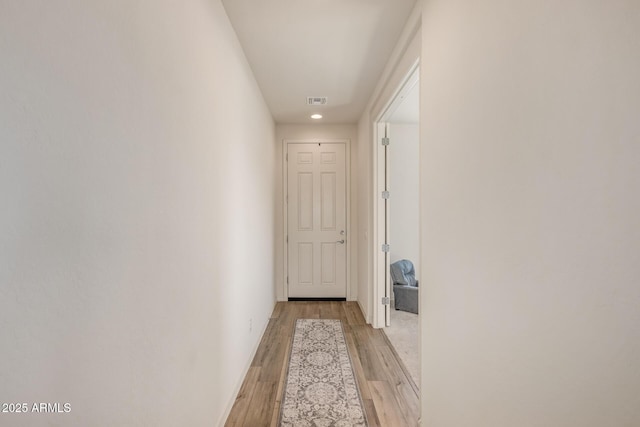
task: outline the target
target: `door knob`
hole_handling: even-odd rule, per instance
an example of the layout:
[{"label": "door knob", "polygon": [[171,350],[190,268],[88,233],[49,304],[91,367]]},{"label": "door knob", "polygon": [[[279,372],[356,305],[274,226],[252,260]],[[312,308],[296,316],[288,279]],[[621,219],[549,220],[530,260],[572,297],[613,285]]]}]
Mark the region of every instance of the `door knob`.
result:
[{"label": "door knob", "polygon": [[338,241],[335,243],[344,244],[345,242],[345,240],[343,239]]}]

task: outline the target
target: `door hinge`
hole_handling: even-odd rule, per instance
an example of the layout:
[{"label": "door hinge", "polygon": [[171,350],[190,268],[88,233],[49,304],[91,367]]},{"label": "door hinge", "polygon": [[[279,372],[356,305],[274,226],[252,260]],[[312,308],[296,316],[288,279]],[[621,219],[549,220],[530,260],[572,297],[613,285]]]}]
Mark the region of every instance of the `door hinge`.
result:
[{"label": "door hinge", "polygon": [[286,153],[286,161],[288,161],[288,153]]},{"label": "door hinge", "polygon": [[390,305],[390,297],[382,297],[382,305]]},{"label": "door hinge", "polygon": [[389,251],[390,253],[390,245],[388,244],[382,244],[382,249],[381,247],[382,252],[388,253]]},{"label": "door hinge", "polygon": [[289,283],[289,278],[287,275],[286,282],[288,285]]},{"label": "door hinge", "polygon": [[286,243],[288,243],[288,234],[286,237]]},{"label": "door hinge", "polygon": [[390,192],[388,191],[382,191],[382,199],[385,199],[386,200],[390,198]]},{"label": "door hinge", "polygon": [[390,139],[387,137],[383,137],[382,140],[382,144],[383,146],[387,146],[390,145]]}]

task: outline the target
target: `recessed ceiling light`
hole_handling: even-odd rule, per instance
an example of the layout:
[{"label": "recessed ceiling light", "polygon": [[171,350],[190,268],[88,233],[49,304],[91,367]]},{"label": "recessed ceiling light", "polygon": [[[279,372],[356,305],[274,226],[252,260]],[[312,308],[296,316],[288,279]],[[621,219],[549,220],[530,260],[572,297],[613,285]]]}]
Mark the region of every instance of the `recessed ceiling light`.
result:
[{"label": "recessed ceiling light", "polygon": [[314,114],[310,116],[312,117],[310,118],[315,119],[321,119],[323,116],[320,114]]}]

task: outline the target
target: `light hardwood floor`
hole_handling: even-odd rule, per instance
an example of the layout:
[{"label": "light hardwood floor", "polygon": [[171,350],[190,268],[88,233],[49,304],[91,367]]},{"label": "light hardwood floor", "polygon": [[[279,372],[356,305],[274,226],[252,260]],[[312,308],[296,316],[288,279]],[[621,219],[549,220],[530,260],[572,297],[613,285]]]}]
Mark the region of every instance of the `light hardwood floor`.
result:
[{"label": "light hardwood floor", "polygon": [[277,426],[281,400],[295,319],[308,318],[342,319],[345,336],[370,427],[416,427],[419,414],[419,398],[417,389],[383,331],[367,325],[356,302],[323,302],[281,302],[277,303],[256,354],[225,425],[250,427]]}]

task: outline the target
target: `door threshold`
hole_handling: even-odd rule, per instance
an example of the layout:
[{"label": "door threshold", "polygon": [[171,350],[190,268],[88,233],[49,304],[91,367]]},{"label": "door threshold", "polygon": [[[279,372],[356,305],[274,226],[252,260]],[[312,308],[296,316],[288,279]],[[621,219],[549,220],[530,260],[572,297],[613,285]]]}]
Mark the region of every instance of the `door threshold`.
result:
[{"label": "door threshold", "polygon": [[307,297],[299,298],[295,297],[295,298],[290,297],[289,296],[288,301],[346,301],[346,298],[331,298],[311,297]]}]

